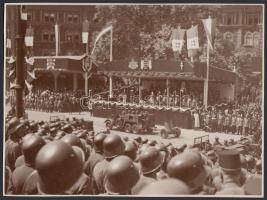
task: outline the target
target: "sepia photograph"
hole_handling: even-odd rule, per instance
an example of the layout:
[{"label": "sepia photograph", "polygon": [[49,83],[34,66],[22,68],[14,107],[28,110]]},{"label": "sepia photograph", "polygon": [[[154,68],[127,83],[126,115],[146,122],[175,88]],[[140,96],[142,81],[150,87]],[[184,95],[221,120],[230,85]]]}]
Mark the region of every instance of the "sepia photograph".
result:
[{"label": "sepia photograph", "polygon": [[162,197],[264,197],[264,135],[264,31],[265,5],[258,3],[251,4],[163,3],[152,4],[138,3],[4,3],[4,35],[3,82],[3,177],[3,196],[99,196],[112,197],[116,196],[137,197],[147,196]]}]

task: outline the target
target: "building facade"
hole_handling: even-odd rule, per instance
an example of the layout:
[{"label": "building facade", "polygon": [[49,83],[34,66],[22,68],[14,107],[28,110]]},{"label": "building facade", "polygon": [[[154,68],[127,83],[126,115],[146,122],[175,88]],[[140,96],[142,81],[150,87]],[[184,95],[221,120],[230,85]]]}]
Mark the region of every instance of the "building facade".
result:
[{"label": "building facade", "polygon": [[[95,5],[62,5],[58,6],[52,5],[27,5],[26,8],[28,15],[27,26],[32,26],[34,30],[34,41],[33,52],[34,56],[55,56],[55,24],[59,24],[60,41],[59,56],[76,56],[84,54],[86,50],[85,46],[82,42],[82,24],[84,20],[88,19],[90,23],[89,32],[94,32],[97,28],[94,22]],[[262,50],[263,46],[262,42],[263,34],[262,26],[263,20],[263,6],[258,6],[225,5],[217,8],[222,16],[218,19],[217,28],[223,36],[223,40],[232,44],[235,51],[241,51],[246,54],[248,71],[254,71],[262,68]],[[66,86],[66,83],[70,83],[69,79],[74,79],[68,87],[75,90],[84,88],[84,83],[83,72],[64,71],[42,70],[37,72],[37,76],[39,80],[44,80],[38,82],[45,82],[53,77],[52,81],[48,81],[56,89]],[[12,5],[6,5],[6,24],[7,38],[11,38],[11,49],[7,49],[7,56],[14,54],[15,38],[16,10],[16,6]]]}]

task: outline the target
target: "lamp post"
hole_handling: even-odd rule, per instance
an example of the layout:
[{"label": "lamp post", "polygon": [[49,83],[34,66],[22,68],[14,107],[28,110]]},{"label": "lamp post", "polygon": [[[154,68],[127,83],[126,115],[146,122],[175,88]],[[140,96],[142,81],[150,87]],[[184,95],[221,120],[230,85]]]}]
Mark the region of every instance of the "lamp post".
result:
[{"label": "lamp post", "polygon": [[17,5],[16,8],[16,39],[15,37],[16,43],[16,83],[15,87],[16,93],[16,117],[19,118],[23,116],[24,109],[23,104],[23,93],[24,83],[23,62],[25,51],[24,53],[23,44],[24,40],[22,23],[21,22],[21,5]]}]

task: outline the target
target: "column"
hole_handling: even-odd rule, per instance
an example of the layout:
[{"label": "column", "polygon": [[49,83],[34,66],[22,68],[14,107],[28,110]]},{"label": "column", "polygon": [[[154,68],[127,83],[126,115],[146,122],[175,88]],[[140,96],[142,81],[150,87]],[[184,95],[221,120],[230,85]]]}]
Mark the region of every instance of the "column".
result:
[{"label": "column", "polygon": [[78,87],[77,73],[74,73],[73,76],[73,91],[76,91]]},{"label": "column", "polygon": [[113,97],[113,93],[112,82],[112,76],[110,76],[109,79],[109,98],[112,98]]},{"label": "column", "polygon": [[54,90],[57,91],[58,89],[58,77],[60,73],[59,71],[52,71],[52,72],[54,79]]},{"label": "column", "polygon": [[166,79],[166,83],[167,93],[167,107],[169,107],[169,79]]},{"label": "column", "polygon": [[138,86],[139,94],[139,103],[140,103],[142,99],[142,95],[141,84],[141,78],[139,78]]}]

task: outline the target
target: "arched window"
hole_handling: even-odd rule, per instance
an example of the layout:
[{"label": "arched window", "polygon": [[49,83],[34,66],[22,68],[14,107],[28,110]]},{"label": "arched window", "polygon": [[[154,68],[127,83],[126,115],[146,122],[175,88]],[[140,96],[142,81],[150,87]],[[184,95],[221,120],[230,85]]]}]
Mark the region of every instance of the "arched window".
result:
[{"label": "arched window", "polygon": [[253,44],[253,34],[251,32],[247,32],[245,35],[244,40],[244,45],[248,46],[252,46]]},{"label": "arched window", "polygon": [[226,32],[224,35],[224,40],[231,42],[233,41],[233,33],[229,32]]},{"label": "arched window", "polygon": [[259,39],[259,33],[258,32],[254,32],[253,35],[253,46],[258,46],[259,45],[259,41],[260,37]]}]

